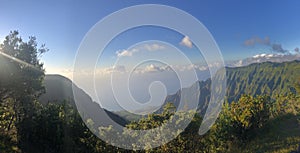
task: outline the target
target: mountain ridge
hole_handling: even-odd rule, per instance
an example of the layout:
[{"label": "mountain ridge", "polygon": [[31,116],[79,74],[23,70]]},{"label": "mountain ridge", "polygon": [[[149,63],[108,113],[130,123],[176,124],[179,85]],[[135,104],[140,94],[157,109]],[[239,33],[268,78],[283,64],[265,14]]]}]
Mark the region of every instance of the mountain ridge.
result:
[{"label": "mountain ridge", "polygon": [[[62,103],[63,101],[67,101],[74,109],[79,110],[79,112],[82,116],[85,121],[88,119],[92,119],[96,126],[105,124],[103,125],[109,126],[110,121],[106,119],[107,118],[101,116],[101,114],[105,113],[113,120],[123,126],[127,124],[127,121],[118,115],[101,107],[98,103],[94,102],[90,96],[83,90],[75,85],[71,80],[64,76],[57,74],[52,74],[50,75],[45,75],[44,84],[46,92],[44,94],[40,96],[39,100],[44,106],[48,103]],[[77,102],[75,102],[75,97],[73,93],[73,92],[76,93],[76,98]]]},{"label": "mountain ridge", "polygon": [[[244,94],[248,94],[252,96],[263,94],[269,94],[272,99],[278,94],[287,94],[291,92],[295,93],[296,91],[294,87],[295,82],[300,76],[300,63],[299,59],[294,61],[282,62],[283,63],[273,62],[253,63],[249,65],[241,67],[226,67],[226,80],[227,84],[226,95],[226,100],[229,102],[236,101]],[[194,92],[200,92],[198,107],[198,111],[202,114],[204,113],[206,109],[209,102],[210,97],[210,93],[211,79],[208,79],[204,81],[197,81],[194,85],[198,83],[200,87],[199,91]],[[165,103],[169,102],[174,103],[177,107],[180,102],[180,89],[175,94],[167,96]]]}]

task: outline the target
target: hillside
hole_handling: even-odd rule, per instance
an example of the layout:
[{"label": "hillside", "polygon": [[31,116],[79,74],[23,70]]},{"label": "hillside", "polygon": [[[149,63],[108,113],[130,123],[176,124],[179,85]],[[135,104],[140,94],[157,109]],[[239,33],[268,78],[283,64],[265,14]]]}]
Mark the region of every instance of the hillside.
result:
[{"label": "hillside", "polygon": [[262,94],[266,94],[272,97],[278,94],[286,94],[289,92],[295,93],[296,91],[294,87],[296,83],[300,76],[300,61],[294,61],[290,62],[278,63],[273,63],[269,62],[252,64],[248,66],[244,67],[234,68],[227,68],[227,95],[228,101],[236,101],[243,94],[257,95]]},{"label": "hillside", "polygon": [[[76,105],[74,99],[74,95],[72,89],[72,81],[60,75],[46,75],[44,81],[44,82],[46,93],[42,95],[39,99],[42,104],[53,103],[60,103],[64,101],[65,100],[69,101],[71,105],[76,109]],[[79,101],[77,104],[77,108],[81,108],[78,110],[84,110],[85,114],[83,114],[85,120],[89,119],[90,117],[97,125],[97,122],[107,123],[108,126],[109,121],[104,120],[104,118],[99,115],[100,111],[104,110],[108,115],[111,118],[118,123],[122,125],[124,125],[128,122],[121,117],[107,110],[101,108],[99,104],[93,101],[89,95],[75,85],[74,88],[74,92],[76,93],[76,97]]]},{"label": "hillside", "polygon": [[[228,102],[237,101],[243,94],[252,95],[252,96],[264,94],[269,95],[273,98],[278,94],[282,94],[284,95],[290,92],[296,93],[295,85],[300,76],[300,61],[291,61],[293,62],[275,63],[269,62],[252,64],[244,67],[229,68],[228,66],[226,69],[227,85],[226,94],[226,98]],[[174,94],[166,97],[165,103],[170,102],[175,104],[175,107],[179,105],[181,92],[187,90],[195,93],[191,93],[193,94],[200,93],[199,96],[198,110],[203,114],[209,102],[210,98],[210,92],[211,80],[209,79],[205,81],[199,81],[195,83],[199,85],[200,89],[196,90],[191,90],[195,85],[195,84],[188,88],[181,90]],[[185,98],[184,101],[188,101]]]}]

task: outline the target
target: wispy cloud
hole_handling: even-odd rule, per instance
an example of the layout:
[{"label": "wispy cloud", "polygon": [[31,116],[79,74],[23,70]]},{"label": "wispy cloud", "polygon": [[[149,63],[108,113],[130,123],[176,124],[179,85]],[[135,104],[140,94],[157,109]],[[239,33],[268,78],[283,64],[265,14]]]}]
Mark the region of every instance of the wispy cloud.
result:
[{"label": "wispy cloud", "polygon": [[117,56],[119,57],[126,56],[131,56],[135,53],[139,51],[137,49],[133,49],[131,50],[120,50],[116,52]]},{"label": "wispy cloud", "polygon": [[[270,50],[278,53],[284,53],[282,54],[290,53],[290,50],[286,49],[282,47],[282,44],[278,43],[271,43],[270,39],[268,36],[264,38],[256,37],[251,38],[244,41],[244,45],[247,46],[252,46],[252,47],[258,44],[268,46],[270,47]],[[293,51],[297,52],[296,49]]]},{"label": "wispy cloud", "polygon": [[125,73],[126,71],[126,70],[125,66],[121,65],[116,65],[118,66],[106,67],[108,68],[97,69],[96,74],[105,74],[103,75],[114,73]]},{"label": "wispy cloud", "polygon": [[174,67],[180,71],[191,71],[189,70],[203,71],[208,70],[208,66],[204,65],[191,64],[189,65],[175,65]]},{"label": "wispy cloud", "polygon": [[157,72],[174,71],[179,71],[183,72],[188,71],[194,71],[192,70],[199,71],[205,71],[209,69],[209,67],[213,67],[217,65],[200,65],[196,64],[182,65],[175,65],[165,66],[167,65],[162,66],[158,66],[154,64],[150,64],[146,66],[146,67],[138,69],[137,72],[138,73],[150,73]]},{"label": "wispy cloud", "polygon": [[158,44],[154,43],[152,44],[147,44],[134,48],[133,48],[129,50],[120,50],[116,52],[116,55],[119,57],[129,56],[133,56],[136,53],[143,51],[153,51],[164,50],[166,47],[163,45]]},{"label": "wispy cloud", "polygon": [[181,40],[180,44],[187,47],[192,48],[193,44],[189,37],[187,36],[186,36]]},{"label": "wispy cloud", "polygon": [[268,45],[272,44],[270,43],[270,39],[268,36],[263,39],[258,37],[255,37],[245,40],[244,43],[245,46],[255,46],[257,44]]},{"label": "wispy cloud", "polygon": [[147,44],[145,45],[141,48],[140,49],[144,48],[145,49],[149,51],[154,51],[161,50],[165,49],[165,46],[157,44]]},{"label": "wispy cloud", "polygon": [[138,74],[152,73],[163,72],[168,71],[172,71],[171,67],[166,65],[160,65],[152,64],[148,64],[150,65],[146,65],[145,67],[140,67],[136,69],[135,70],[134,72]]},{"label": "wispy cloud", "polygon": [[286,53],[290,51],[287,51],[289,50],[283,49],[281,44],[272,44],[272,50],[276,52],[282,53]]},{"label": "wispy cloud", "polygon": [[123,50],[121,51],[117,51],[116,53],[118,57],[127,56],[132,56],[132,52],[131,52],[127,50]]}]

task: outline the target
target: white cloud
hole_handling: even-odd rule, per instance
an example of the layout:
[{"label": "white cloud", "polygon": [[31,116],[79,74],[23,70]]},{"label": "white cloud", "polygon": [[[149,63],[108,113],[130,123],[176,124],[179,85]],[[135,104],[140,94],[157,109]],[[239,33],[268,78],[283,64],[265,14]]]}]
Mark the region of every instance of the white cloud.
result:
[{"label": "white cloud", "polygon": [[138,74],[150,73],[159,72],[172,71],[171,67],[166,65],[158,66],[154,64],[150,64],[144,67],[140,67],[135,69],[134,72]]},{"label": "white cloud", "polygon": [[157,44],[153,43],[155,44],[148,44],[144,45],[144,49],[145,49],[149,51],[154,51],[161,50],[165,49],[165,46]]},{"label": "white cloud", "polygon": [[208,70],[208,66],[195,64],[192,64],[188,65],[177,65],[174,67],[180,71],[192,71],[190,70],[203,71]]},{"label": "white cloud", "polygon": [[149,73],[154,72],[162,72],[171,70],[172,69],[168,66],[157,66],[153,64],[149,64],[151,65],[147,65],[144,69],[143,68],[141,72],[144,73],[148,73],[151,72]]},{"label": "white cloud", "polygon": [[205,65],[189,64],[191,65],[172,65],[168,66],[166,65],[162,66],[158,66],[153,64],[150,64],[143,68],[139,68],[135,70],[136,73],[140,73],[155,72],[173,71],[182,71],[180,72],[189,71],[193,71],[191,70],[200,71],[204,71],[208,70],[209,67]]},{"label": "white cloud", "polygon": [[129,50],[123,49],[125,50],[120,50],[116,52],[117,57],[133,56],[133,54],[138,53],[138,52],[146,50],[147,51],[154,51],[161,50],[165,49],[165,46],[158,44],[154,43],[152,44],[146,44],[142,46],[136,47],[138,48],[133,48]]},{"label": "white cloud", "polygon": [[187,47],[192,48],[193,44],[189,37],[187,36],[186,36],[181,40],[180,44]]},{"label": "white cloud", "polygon": [[145,72],[160,72],[163,70],[158,66],[156,66],[152,64],[151,64],[147,66],[146,65]]},{"label": "white cloud", "polygon": [[132,56],[133,52],[131,51],[125,50],[121,50],[123,51],[117,51],[116,53],[118,57],[127,56]]}]

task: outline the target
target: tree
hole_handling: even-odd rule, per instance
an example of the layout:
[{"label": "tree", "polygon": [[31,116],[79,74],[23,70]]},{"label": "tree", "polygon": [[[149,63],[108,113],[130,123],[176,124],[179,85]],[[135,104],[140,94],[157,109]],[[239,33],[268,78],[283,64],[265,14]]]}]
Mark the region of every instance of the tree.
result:
[{"label": "tree", "polygon": [[19,35],[18,31],[12,31],[5,39],[1,45],[0,43],[0,53],[1,63],[0,72],[1,70],[0,87],[1,105],[5,105],[13,110],[13,113],[10,114],[10,119],[7,125],[6,124],[7,132],[11,130],[13,125],[15,125],[17,129],[18,137],[18,141],[26,144],[29,138],[30,130],[34,124],[31,119],[35,116],[36,111],[34,107],[38,97],[45,91],[42,84],[44,76],[43,62],[42,64],[39,59],[48,50],[43,43],[38,49],[36,39],[35,37],[29,37],[29,40],[25,43]]},{"label": "tree", "polygon": [[246,95],[244,95],[239,99],[238,103],[232,102],[230,108],[230,113],[232,121],[231,123],[233,128],[233,134],[236,136],[237,140],[241,140],[242,142],[247,140],[255,134],[253,132],[257,129],[261,128],[266,122],[269,118],[271,113],[270,112],[270,98],[267,96],[258,96],[254,98],[254,97]]},{"label": "tree", "polygon": [[297,93],[300,94],[300,78],[299,78],[295,86],[296,88]]}]

